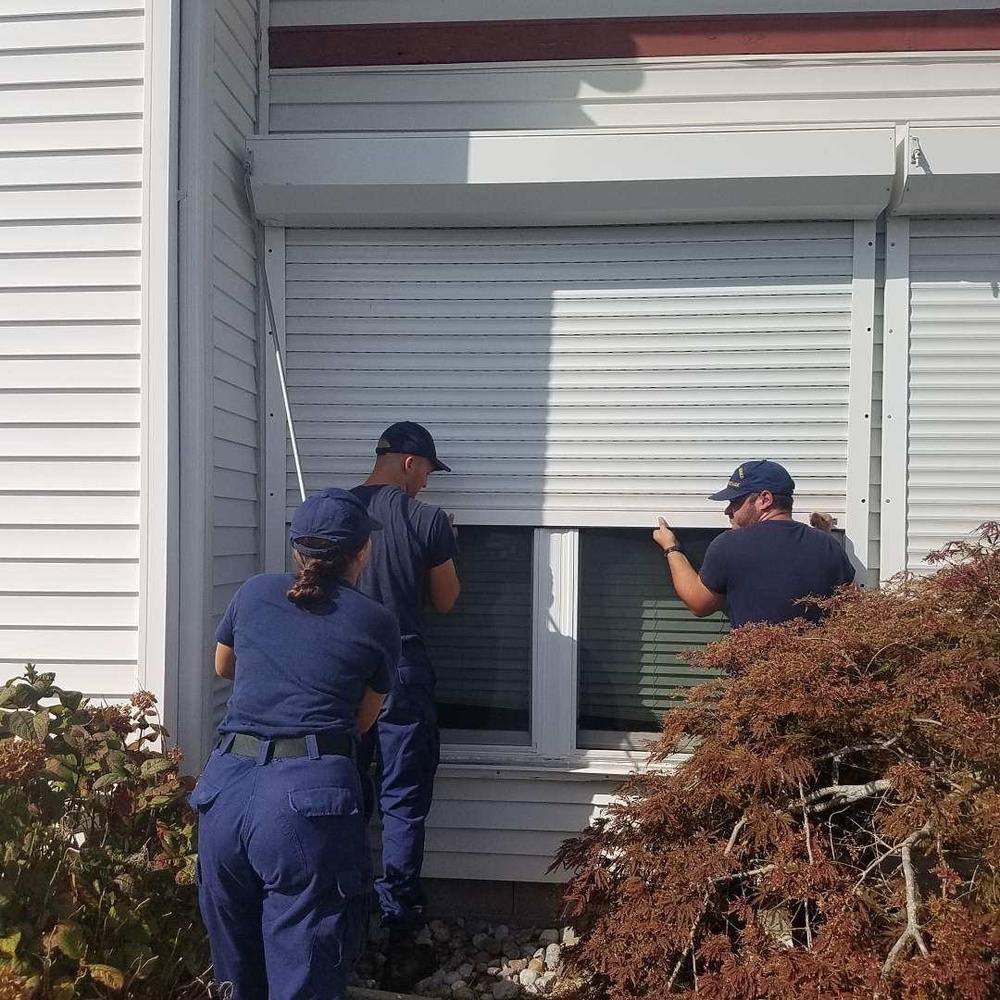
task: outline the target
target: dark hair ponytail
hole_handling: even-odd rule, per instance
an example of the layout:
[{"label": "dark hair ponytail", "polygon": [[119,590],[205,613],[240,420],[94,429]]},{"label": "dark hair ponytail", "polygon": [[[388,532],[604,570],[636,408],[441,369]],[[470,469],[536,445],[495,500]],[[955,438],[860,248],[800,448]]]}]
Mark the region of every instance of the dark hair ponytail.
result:
[{"label": "dark hair ponytail", "polygon": [[348,551],[324,539],[316,538],[301,538],[302,544],[314,549],[328,549],[329,554],[322,557],[308,556],[298,552],[300,564],[294,580],[286,595],[293,604],[306,610],[311,610],[324,604],[338,587],[348,566],[363,545]]}]

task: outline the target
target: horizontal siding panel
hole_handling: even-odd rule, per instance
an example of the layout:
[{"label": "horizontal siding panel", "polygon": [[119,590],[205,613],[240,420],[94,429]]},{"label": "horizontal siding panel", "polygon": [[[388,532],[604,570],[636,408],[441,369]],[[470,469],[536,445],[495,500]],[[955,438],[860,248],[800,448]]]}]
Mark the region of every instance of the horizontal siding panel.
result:
[{"label": "horizontal siding panel", "polygon": [[32,527],[10,527],[0,524],[0,550],[6,559],[22,559],[29,558],[62,560],[89,559],[130,560],[138,558],[138,532],[136,528],[127,526],[74,528],[68,527],[46,528]]},{"label": "horizontal siding panel", "polygon": [[257,552],[258,539],[256,529],[246,528],[221,527],[216,526],[213,535],[213,556],[228,556],[252,554]]},{"label": "horizontal siding panel", "polygon": [[116,594],[137,595],[139,587],[138,564],[134,562],[34,560],[22,561],[5,559],[0,561],[0,593],[41,594]]},{"label": "horizontal siding panel", "polygon": [[141,242],[141,227],[138,220],[121,221],[126,207],[124,203],[118,217],[95,223],[89,220],[77,223],[67,220],[50,223],[46,220],[43,224],[6,226],[0,227],[0,253],[8,254],[103,253],[121,253],[140,250]]},{"label": "horizontal siding panel", "polygon": [[138,616],[138,597],[133,595],[126,596],[47,594],[41,600],[38,595],[0,594],[0,632],[12,624],[42,628],[50,626],[53,620],[59,620],[61,628],[84,627],[90,629],[106,627],[127,629],[134,626]]},{"label": "horizontal siding panel", "polygon": [[17,628],[0,626],[0,661],[15,662],[63,660],[73,662],[98,662],[115,661],[123,663],[135,662],[137,655],[137,633],[135,627],[105,628],[98,626],[83,628],[69,626],[57,628],[46,628]]},{"label": "horizontal siding panel", "polygon": [[66,526],[106,526],[139,525],[139,503],[138,496],[64,494],[60,495],[37,495],[0,493],[0,524],[10,524]]},{"label": "horizontal siding panel", "polygon": [[139,426],[120,426],[102,427],[65,424],[61,426],[41,425],[14,427],[0,425],[0,455],[15,458],[25,458],[40,455],[47,457],[88,458],[130,458],[137,455],[139,446]]},{"label": "horizontal siding panel", "polygon": [[74,491],[94,491],[105,490],[115,492],[135,491],[139,489],[140,474],[138,454],[127,455],[124,460],[113,461],[89,459],[81,460],[54,459],[50,456],[41,457],[33,456],[28,460],[18,461],[0,453],[0,475],[5,488],[12,491],[65,491],[67,484],[72,484]]},{"label": "horizontal siding panel", "polygon": [[76,50],[86,49],[141,48],[143,43],[143,17],[141,12],[130,16],[53,18],[47,20],[44,32],[40,32],[38,22],[7,20],[0,34],[0,55],[9,56],[19,51]]},{"label": "horizontal siding panel", "polygon": [[[139,81],[143,80],[143,54],[140,46],[120,49],[109,48],[103,49],[97,48],[55,53],[7,54],[0,63],[0,86],[74,83],[89,84],[130,80]],[[47,22],[40,22],[39,37],[43,35]],[[6,29],[7,25],[0,22],[0,27]]]},{"label": "horizontal siding panel", "polygon": [[22,190],[0,190],[0,212],[6,224],[22,221],[56,223],[71,218],[75,220],[97,219],[105,224],[110,220],[137,220],[141,217],[142,199],[141,185],[122,185],[115,187],[75,187],[70,189]]},{"label": "horizontal siding panel", "polygon": [[0,291],[19,291],[30,288],[45,287],[84,288],[129,285],[138,286],[141,279],[141,263],[137,254],[95,257],[37,256],[26,258],[0,258]]},{"label": "horizontal siding panel", "polygon": [[502,881],[545,882],[560,883],[565,881],[567,876],[560,873],[549,873],[547,870],[552,861],[551,856],[493,855],[488,856],[433,852],[428,851],[425,855],[422,873],[425,878]]},{"label": "horizontal siding panel", "polygon": [[7,120],[36,119],[43,116],[60,118],[64,120],[135,114],[141,114],[143,106],[142,79],[114,82],[84,83],[74,86],[49,85],[36,88],[21,86],[4,88],[0,85],[0,118]]},{"label": "horizontal siding panel", "polygon": [[842,123],[937,118],[993,117],[1000,92],[1000,70],[988,53],[961,53],[920,60],[919,84],[914,82],[914,62],[893,54],[838,57],[809,61],[741,60],[736,58],[643,60],[641,68],[623,69],[622,63],[465,66],[438,66],[272,71],[270,123],[272,132],[523,129],[652,126],[670,127],[754,124]]},{"label": "horizontal siding panel", "polygon": [[14,321],[39,318],[56,321],[63,320],[112,320],[133,318],[140,310],[140,294],[138,289],[76,289],[56,288],[46,292],[0,290],[0,314]]},{"label": "horizontal siding panel", "polygon": [[138,183],[141,179],[141,150],[113,153],[97,152],[61,155],[28,154],[4,157],[4,172],[0,177],[0,187],[42,185],[59,185],[71,177],[76,184],[111,183]]},{"label": "horizontal siding panel", "polygon": [[219,497],[217,493],[214,509],[214,524],[221,527],[249,528],[256,530],[257,524],[257,514],[255,497],[233,498]]},{"label": "horizontal siding panel", "polygon": [[142,14],[144,5],[136,0],[4,0],[2,18],[33,17],[40,18],[44,15],[75,14],[96,14],[125,13]]},{"label": "horizontal siding panel", "polygon": [[[500,855],[528,857],[552,857],[562,842],[569,834],[563,832],[555,833],[544,833],[532,830],[505,830],[499,838],[497,830],[440,829],[430,826],[427,833],[426,852],[446,852],[454,854],[469,854],[492,858]],[[589,821],[585,816],[580,829]]]},{"label": "horizontal siding panel", "polygon": [[137,391],[117,392],[103,390],[94,392],[63,393],[31,392],[0,392],[0,424],[81,422],[90,424],[103,423],[123,423],[138,424],[140,417],[140,399]]},{"label": "horizontal siding panel", "polygon": [[118,150],[141,147],[143,131],[141,113],[128,118],[88,120],[84,119],[34,122],[0,123],[0,154],[16,151],[30,150],[35,153],[61,153],[84,150],[89,153],[104,150]]},{"label": "horizontal siding panel", "polygon": [[72,390],[98,389],[139,390],[139,358],[127,357],[83,357],[75,358],[28,358],[18,357],[5,361],[0,386],[9,389]]}]

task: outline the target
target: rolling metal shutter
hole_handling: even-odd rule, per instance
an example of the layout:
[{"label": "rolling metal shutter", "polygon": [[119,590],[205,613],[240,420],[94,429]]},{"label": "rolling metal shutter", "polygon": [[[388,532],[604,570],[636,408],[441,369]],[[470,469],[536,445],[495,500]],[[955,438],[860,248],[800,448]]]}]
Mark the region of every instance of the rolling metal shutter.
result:
[{"label": "rolling metal shutter", "polygon": [[1000,218],[912,219],[910,226],[910,333],[906,567],[916,571],[928,569],[923,556],[950,540],[958,539],[984,521],[1000,519],[1000,246]]},{"label": "rolling metal shutter", "polygon": [[[789,463],[799,483],[802,509],[817,506],[844,517],[852,292],[853,230],[850,221],[500,230],[289,230],[286,235],[286,368],[308,490],[358,483],[368,472],[378,433],[393,420],[414,419],[429,426],[454,474],[432,478],[428,499],[457,512],[461,524],[646,526],[655,512],[670,512],[679,524],[719,527],[719,515],[705,501],[742,459],[767,456]],[[291,509],[299,498],[290,466],[286,501]]]}]

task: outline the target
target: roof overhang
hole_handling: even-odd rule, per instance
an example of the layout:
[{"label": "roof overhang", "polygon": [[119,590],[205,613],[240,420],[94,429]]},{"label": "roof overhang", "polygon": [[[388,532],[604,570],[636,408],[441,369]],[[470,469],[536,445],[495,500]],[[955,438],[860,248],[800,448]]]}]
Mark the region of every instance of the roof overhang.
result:
[{"label": "roof overhang", "polygon": [[901,191],[893,207],[893,213],[903,215],[936,215],[995,214],[1000,208],[1000,124],[951,125],[910,123],[906,142]]},{"label": "roof overhang", "polygon": [[895,132],[886,127],[682,131],[598,129],[521,132],[360,133],[252,138],[248,144],[252,165],[251,184],[258,218],[270,225],[341,227],[552,225],[876,217],[888,204],[895,168]]}]

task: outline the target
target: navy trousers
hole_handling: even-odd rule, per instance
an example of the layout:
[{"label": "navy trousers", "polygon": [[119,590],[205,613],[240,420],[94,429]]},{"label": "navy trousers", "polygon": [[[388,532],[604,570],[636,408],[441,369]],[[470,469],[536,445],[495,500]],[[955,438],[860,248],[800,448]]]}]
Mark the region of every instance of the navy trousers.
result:
[{"label": "navy trousers", "polygon": [[[381,818],[383,874],[375,882],[383,924],[404,930],[416,929],[424,923],[426,900],[420,880],[424,852],[426,819],[432,803],[434,777],[439,761],[440,745],[434,696],[434,673],[423,648],[405,647],[392,689],[386,699],[377,722],[363,737],[359,765],[364,775],[374,757],[376,791]],[[366,814],[371,815],[373,804],[370,799],[366,804]]]},{"label": "navy trousers", "polygon": [[371,878],[370,852],[356,762],[342,756],[317,756],[266,761],[265,748],[258,759],[214,751],[189,801],[199,810],[198,899],[210,941],[216,984],[231,984],[232,1000],[341,1000],[363,943]]}]

